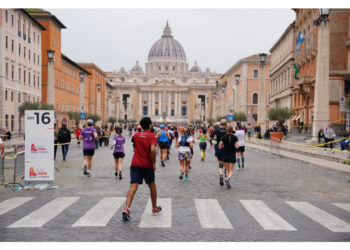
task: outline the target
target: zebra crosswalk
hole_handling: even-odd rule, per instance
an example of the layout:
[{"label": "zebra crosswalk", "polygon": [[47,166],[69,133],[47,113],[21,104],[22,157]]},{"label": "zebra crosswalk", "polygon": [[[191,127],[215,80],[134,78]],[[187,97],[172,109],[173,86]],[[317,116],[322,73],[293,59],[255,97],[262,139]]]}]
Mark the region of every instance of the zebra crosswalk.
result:
[{"label": "zebra crosswalk", "polygon": [[[342,214],[340,218],[308,202],[290,201],[283,201],[284,211],[282,214],[262,200],[240,200],[231,202],[236,202],[235,207],[240,206],[240,211],[247,214],[249,217],[254,219],[256,226],[261,228],[261,230],[286,231],[299,231],[296,225],[300,225],[286,215],[286,211],[293,210],[293,216],[298,216],[299,220],[303,221],[307,218],[306,223],[315,222],[316,225],[320,225],[331,232],[350,232],[350,217],[343,218],[345,213],[350,211],[350,203],[333,203],[329,205],[339,210]],[[5,218],[6,214],[16,210],[25,205],[27,213],[24,217],[19,218],[20,214],[12,221],[5,225],[0,223],[0,227],[15,228],[41,228],[60,215],[60,214],[69,213],[70,207],[80,203],[81,197],[58,197],[51,200],[42,206],[32,210],[28,209],[26,204],[35,203],[36,197],[15,197],[0,202],[0,222],[2,217]],[[194,205],[194,209],[189,209],[193,214],[187,222],[192,227],[196,227],[196,225],[204,230],[214,229],[237,230],[243,226],[236,227],[237,223],[227,207],[227,201],[222,205],[218,199],[193,199],[190,204]],[[100,199],[97,203],[86,210],[84,209],[68,226],[72,228],[93,227],[105,227],[115,218],[121,213],[125,201],[125,197],[105,197]],[[174,212],[181,201],[177,199],[175,204],[173,199],[169,198],[158,198],[158,204],[162,206],[162,214],[158,216],[152,216],[151,212],[152,208],[152,204],[150,198],[143,208],[141,219],[136,219],[138,228],[172,228],[178,218],[174,216]],[[117,226],[123,226],[122,223]]]}]

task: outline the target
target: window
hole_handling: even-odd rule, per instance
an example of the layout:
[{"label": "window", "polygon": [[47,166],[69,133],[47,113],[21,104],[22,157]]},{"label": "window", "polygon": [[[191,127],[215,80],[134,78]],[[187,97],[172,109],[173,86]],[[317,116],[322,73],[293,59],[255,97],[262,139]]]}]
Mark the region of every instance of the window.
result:
[{"label": "window", "polygon": [[25,51],[23,51],[24,57],[25,59],[26,57],[26,48],[25,46],[23,50]]},{"label": "window", "polygon": [[161,70],[161,66],[158,67],[159,71]]},{"label": "window", "polygon": [[11,49],[13,53],[14,51],[14,40],[12,38],[11,45]]},{"label": "window", "polygon": [[5,116],[5,126],[8,126],[8,121],[9,115],[7,113]]},{"label": "window", "polygon": [[14,24],[14,15],[12,13],[11,18],[11,25],[13,28]]},{"label": "window", "polygon": [[6,76],[8,79],[8,63],[6,61],[6,70],[5,68],[6,72]]},{"label": "window", "polygon": [[35,32],[33,32],[33,40],[35,43]]},{"label": "window", "polygon": [[57,40],[57,48],[59,48],[59,40]]},{"label": "window", "polygon": [[35,85],[35,74],[33,74],[33,85],[35,88],[36,83]]},{"label": "window", "polygon": [[28,83],[30,86],[31,82],[31,74],[32,73],[28,72]]},{"label": "window", "polygon": [[28,58],[30,62],[31,56],[31,52],[29,48],[28,53]]},{"label": "window", "polygon": [[59,87],[59,79],[56,79],[56,86]]},{"label": "window", "polygon": [[20,104],[21,100],[21,95],[22,94],[18,93],[18,101]]},{"label": "window", "polygon": [[157,108],[156,110],[155,108],[155,115],[158,116],[159,114],[157,113],[159,113]]},{"label": "window", "polygon": [[20,83],[21,81],[21,68],[19,68],[19,69],[18,73],[19,71],[18,77],[19,75],[19,79],[18,79]]},{"label": "window", "polygon": [[258,69],[254,69],[253,74],[253,78],[256,79],[258,78]]},{"label": "window", "polygon": [[62,103],[61,107],[61,111],[64,112],[64,101],[62,101],[61,105]]},{"label": "window", "polygon": [[12,90],[11,93],[11,102],[15,101],[13,100],[14,96],[14,92]]},{"label": "window", "polygon": [[64,88],[64,80],[62,80],[62,86],[60,87]]},{"label": "window", "polygon": [[167,67],[166,65],[165,70],[168,71],[168,66]]},{"label": "window", "polygon": [[253,95],[253,104],[258,104],[258,95],[259,94],[255,93]]},{"label": "window", "polygon": [[143,115],[147,115],[148,113],[148,107],[147,106],[143,106]]},{"label": "window", "polygon": [[23,81],[25,85],[26,83],[26,70],[23,70]]},{"label": "window", "polygon": [[39,89],[40,87],[40,80],[38,79],[40,79],[38,75],[37,77],[37,81]]},{"label": "window", "polygon": [[182,108],[182,116],[186,116],[187,114],[187,108],[188,107],[184,106]]},{"label": "window", "polygon": [[172,109],[171,112],[171,116],[174,116],[175,114],[175,110]]},{"label": "window", "polygon": [[5,101],[7,101],[8,97],[8,90],[5,90]]},{"label": "window", "polygon": [[175,66],[173,66],[173,71],[175,71]]},{"label": "window", "polygon": [[39,54],[37,57],[37,63],[39,66]]},{"label": "window", "polygon": [[54,49],[55,46],[55,38],[52,38],[52,45]]},{"label": "window", "polygon": [[11,79],[14,80],[14,65],[11,66],[12,70],[11,75]]},{"label": "window", "polygon": [[7,24],[8,21],[8,10],[5,10],[5,18]]},{"label": "window", "polygon": [[35,59],[36,55],[34,52],[33,59],[33,60],[35,64]]},{"label": "window", "polygon": [[21,55],[21,44],[19,42],[19,55]]},{"label": "window", "polygon": [[5,48],[8,49],[8,36],[6,36],[5,43]]}]

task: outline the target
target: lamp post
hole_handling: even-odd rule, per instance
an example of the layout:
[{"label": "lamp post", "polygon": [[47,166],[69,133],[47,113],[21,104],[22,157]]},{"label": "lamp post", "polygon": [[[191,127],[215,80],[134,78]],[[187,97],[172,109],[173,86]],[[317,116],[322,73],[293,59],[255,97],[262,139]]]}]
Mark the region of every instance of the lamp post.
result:
[{"label": "lamp post", "polygon": [[84,73],[80,72],[82,73],[79,73],[80,85],[80,108],[81,110],[79,111],[84,112],[85,110],[84,98],[85,94],[84,79]]},{"label": "lamp post", "polygon": [[107,101],[107,118],[106,116],[107,120],[111,115],[110,116],[111,107],[110,102],[112,95],[112,91],[108,91],[108,93],[107,98],[108,96]]},{"label": "lamp post", "polygon": [[238,86],[240,79],[240,74],[236,74],[235,77],[236,86],[235,87],[235,93],[232,103],[232,108],[234,113],[234,111],[238,112],[238,107],[235,107],[235,102],[237,102],[238,98]]},{"label": "lamp post", "polygon": [[266,95],[265,76],[265,70],[264,70],[267,58],[267,54],[265,53],[261,53],[260,55],[259,53],[260,67],[260,72],[259,87],[258,106],[258,122],[260,126],[262,135],[266,130]]},{"label": "lamp post", "polygon": [[326,25],[329,21],[328,17],[330,13],[330,9],[319,9],[320,17],[314,22],[317,27],[318,25],[318,40],[316,72],[316,78],[314,94],[314,117],[312,129],[312,143],[316,143],[318,140],[318,132],[321,128],[325,128],[329,120],[329,88],[330,90],[329,81],[329,67],[330,29],[330,25]]},{"label": "lamp post", "polygon": [[54,94],[54,57],[55,51],[53,50],[47,50],[48,62],[48,67],[47,86],[47,99],[46,103],[54,105],[55,101]]},{"label": "lamp post", "polygon": [[117,96],[116,101],[116,116],[117,122],[120,118],[119,117],[119,112],[120,114],[119,109],[119,96]]},{"label": "lamp post", "polygon": [[[97,86],[97,114],[101,116],[101,84],[98,83]],[[102,120],[102,117],[101,118]]]}]

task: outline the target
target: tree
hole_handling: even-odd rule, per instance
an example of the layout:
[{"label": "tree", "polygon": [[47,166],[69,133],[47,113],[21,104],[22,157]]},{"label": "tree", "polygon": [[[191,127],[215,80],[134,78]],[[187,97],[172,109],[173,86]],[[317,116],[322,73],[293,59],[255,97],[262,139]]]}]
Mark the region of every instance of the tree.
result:
[{"label": "tree", "polygon": [[98,115],[96,114],[88,114],[87,117],[87,119],[91,119],[95,122],[102,120],[100,119],[102,118]]},{"label": "tree", "polygon": [[21,115],[24,115],[25,111],[28,110],[54,110],[54,106],[49,104],[45,104],[37,102],[31,103],[33,102],[25,102],[19,107],[19,111]]},{"label": "tree", "polygon": [[74,120],[75,122],[76,127],[78,127],[78,126],[80,122],[80,113],[76,112],[73,112],[71,111],[67,113],[68,117],[70,120]]},{"label": "tree", "polygon": [[125,119],[121,119],[121,118],[117,120],[118,122],[118,123],[122,124],[126,124],[127,122]]},{"label": "tree", "polygon": [[240,122],[247,121],[247,118],[244,112],[240,112],[238,113],[234,113],[234,121],[236,122]]},{"label": "tree", "polygon": [[270,108],[268,116],[270,121],[278,121],[279,126],[278,127],[278,132],[282,132],[284,127],[284,121],[290,119],[294,112],[292,109],[286,108],[281,108],[275,107],[277,108]]},{"label": "tree", "polygon": [[216,121],[219,121],[223,119],[226,119],[226,116],[220,116],[216,118]]},{"label": "tree", "polygon": [[108,122],[113,124],[116,123],[116,118],[114,117],[109,117],[108,120]]},{"label": "tree", "polygon": [[215,119],[213,118],[207,118],[207,123],[209,124],[213,124],[215,121]]}]

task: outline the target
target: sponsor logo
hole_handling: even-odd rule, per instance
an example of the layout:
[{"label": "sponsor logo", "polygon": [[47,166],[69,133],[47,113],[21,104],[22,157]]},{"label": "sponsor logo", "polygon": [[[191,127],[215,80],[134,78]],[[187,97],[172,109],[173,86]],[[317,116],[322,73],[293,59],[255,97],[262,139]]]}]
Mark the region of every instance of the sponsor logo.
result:
[{"label": "sponsor logo", "polygon": [[32,177],[36,177],[37,175],[34,169],[34,167],[30,167],[29,172],[29,176]]},{"label": "sponsor logo", "polygon": [[46,148],[44,146],[32,144],[31,147],[31,153],[46,153],[48,152]]}]

